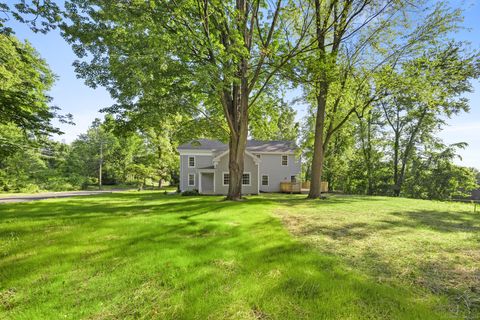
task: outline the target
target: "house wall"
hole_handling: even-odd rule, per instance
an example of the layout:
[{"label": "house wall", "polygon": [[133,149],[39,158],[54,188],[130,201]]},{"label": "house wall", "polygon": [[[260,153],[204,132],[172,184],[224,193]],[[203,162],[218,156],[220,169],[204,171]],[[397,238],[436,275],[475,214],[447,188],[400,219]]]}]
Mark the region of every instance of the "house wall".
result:
[{"label": "house wall", "polygon": [[[282,166],[281,161],[282,154],[260,154],[260,158],[259,169],[250,155],[245,155],[245,166],[244,171],[251,173],[251,186],[242,186],[243,194],[256,194],[260,191],[265,192],[280,192],[280,182],[286,181],[290,181],[290,176],[295,175],[299,180],[301,171],[301,160],[296,158],[294,154],[288,154],[288,166]],[[198,169],[205,168],[213,166],[213,155],[195,155],[195,168],[188,168],[188,155],[181,154],[180,157],[180,190],[184,191],[188,190],[199,189],[199,176]],[[228,172],[228,153],[220,159],[215,170],[215,193],[220,194],[227,194],[228,190],[228,186],[223,186],[223,172]],[[269,175],[269,186],[261,186],[261,175]],[[191,173],[195,174],[195,186],[188,186],[188,175]],[[260,170],[260,176],[258,173]]]},{"label": "house wall", "polygon": [[[260,154],[260,191],[265,192],[280,192],[280,182],[291,182],[291,176],[293,175],[297,176],[297,179],[300,179],[301,167],[301,163],[300,159],[296,159],[295,154],[288,154],[288,166],[282,166],[282,154]],[[269,175],[269,186],[261,186],[261,175]]]},{"label": "house wall", "polygon": [[[196,170],[200,168],[205,168],[213,165],[212,161],[213,157],[210,155],[194,155],[195,159],[195,168],[188,168],[188,155],[180,155],[180,190],[183,191],[196,189],[199,190],[199,174]],[[191,173],[195,174],[195,186],[188,186],[188,175]]]},{"label": "house wall", "polygon": [[[242,186],[242,194],[258,194],[258,167],[251,156],[245,154],[244,159],[244,172],[250,172],[250,186]],[[216,167],[215,182],[216,193],[226,195],[228,192],[228,185],[226,186],[223,185],[223,172],[229,172],[228,163],[228,153],[219,159],[220,160]]]}]

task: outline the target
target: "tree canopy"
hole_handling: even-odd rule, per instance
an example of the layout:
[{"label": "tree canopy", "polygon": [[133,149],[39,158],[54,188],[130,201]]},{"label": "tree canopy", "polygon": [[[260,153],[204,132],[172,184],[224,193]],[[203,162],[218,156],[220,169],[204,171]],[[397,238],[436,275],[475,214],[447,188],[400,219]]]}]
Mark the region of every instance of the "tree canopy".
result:
[{"label": "tree canopy", "polygon": [[[0,132],[0,184],[6,190],[79,188],[91,185],[135,183],[140,190],[148,184],[160,187],[166,181],[175,184],[178,178],[178,144],[196,138],[205,137],[229,142],[229,200],[241,199],[241,181],[247,137],[262,140],[294,140],[302,146],[304,178],[312,182],[309,198],[320,197],[320,180],[328,181],[331,189],[354,193],[401,195],[424,198],[447,198],[465,195],[479,184],[475,180],[476,171],[455,165],[457,151],[466,146],[462,141],[448,146],[437,137],[447,119],[470,109],[465,94],[472,90],[471,80],[480,76],[479,54],[468,43],[455,40],[455,33],[461,29],[462,13],[459,8],[435,1],[310,0],[266,2],[257,0],[219,1],[191,0],[172,2],[162,0],[125,2],[97,0],[69,0],[61,7],[53,1],[22,1],[12,4],[0,3]],[[116,102],[103,110],[104,120],[96,119],[87,131],[70,144],[51,141],[51,135],[61,133],[52,123],[54,119],[71,122],[70,115],[62,116],[48,94],[56,77],[29,42],[20,42],[8,24],[11,18],[25,24],[34,32],[45,33],[58,27],[79,58],[73,62],[77,74],[91,87],[104,86]],[[296,117],[297,105],[307,106],[307,115],[300,123]],[[292,91],[302,91],[302,97],[292,97]]]}]

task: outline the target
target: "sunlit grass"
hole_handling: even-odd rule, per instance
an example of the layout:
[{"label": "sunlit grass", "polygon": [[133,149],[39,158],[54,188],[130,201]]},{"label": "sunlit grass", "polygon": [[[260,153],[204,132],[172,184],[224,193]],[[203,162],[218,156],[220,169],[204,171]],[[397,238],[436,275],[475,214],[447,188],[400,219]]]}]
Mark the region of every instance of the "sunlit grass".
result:
[{"label": "sunlit grass", "polygon": [[[246,202],[235,203],[222,201],[222,197],[185,197],[154,192],[128,192],[124,193],[0,205],[0,318],[13,319],[287,319],[441,319],[453,317],[454,313],[444,313],[444,307],[448,301],[445,294],[435,294],[419,286],[406,286],[400,281],[384,281],[346,257],[344,251],[334,252],[333,248],[340,246],[321,239],[330,237],[327,231],[300,232],[301,238],[294,238],[284,226],[279,216],[291,227],[290,217],[298,218],[299,229],[306,216],[315,224],[325,218],[340,228],[354,218],[356,211],[369,211],[374,225],[383,223],[375,215],[374,208],[397,203],[396,199],[352,199],[304,202],[300,197],[272,195],[252,197]],[[391,224],[391,229],[411,228],[415,232],[424,229]],[[471,248],[469,241],[465,247],[452,245],[451,250]],[[431,229],[432,233],[449,235],[447,231]],[[392,220],[412,219],[392,214]],[[479,222],[473,217],[470,226],[474,226]],[[381,241],[371,242],[374,249]]]}]

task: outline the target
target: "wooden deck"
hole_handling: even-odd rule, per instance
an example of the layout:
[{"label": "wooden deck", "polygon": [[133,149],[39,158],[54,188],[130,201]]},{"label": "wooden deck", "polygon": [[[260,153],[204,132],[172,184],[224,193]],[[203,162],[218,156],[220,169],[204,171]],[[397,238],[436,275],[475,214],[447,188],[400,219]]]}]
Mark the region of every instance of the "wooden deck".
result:
[{"label": "wooden deck", "polygon": [[[306,182],[281,182],[280,184],[280,188],[281,192],[286,193],[295,193],[308,194],[310,189],[310,182],[308,181]],[[327,193],[328,191],[328,182],[321,182],[321,192],[323,193]]]}]

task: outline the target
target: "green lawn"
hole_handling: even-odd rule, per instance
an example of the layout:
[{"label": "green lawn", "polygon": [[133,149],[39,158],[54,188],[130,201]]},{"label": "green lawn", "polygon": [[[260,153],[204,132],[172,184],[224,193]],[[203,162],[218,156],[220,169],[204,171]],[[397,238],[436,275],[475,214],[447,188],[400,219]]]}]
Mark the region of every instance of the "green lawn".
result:
[{"label": "green lawn", "polygon": [[11,319],[316,319],[426,319],[479,318],[479,286],[480,214],[473,214],[470,205],[387,198],[336,197],[328,200],[304,201],[302,196],[268,195],[253,197],[241,203],[222,202],[220,197],[185,197],[154,192],[130,192],[12,204],[0,204],[0,318]]}]

